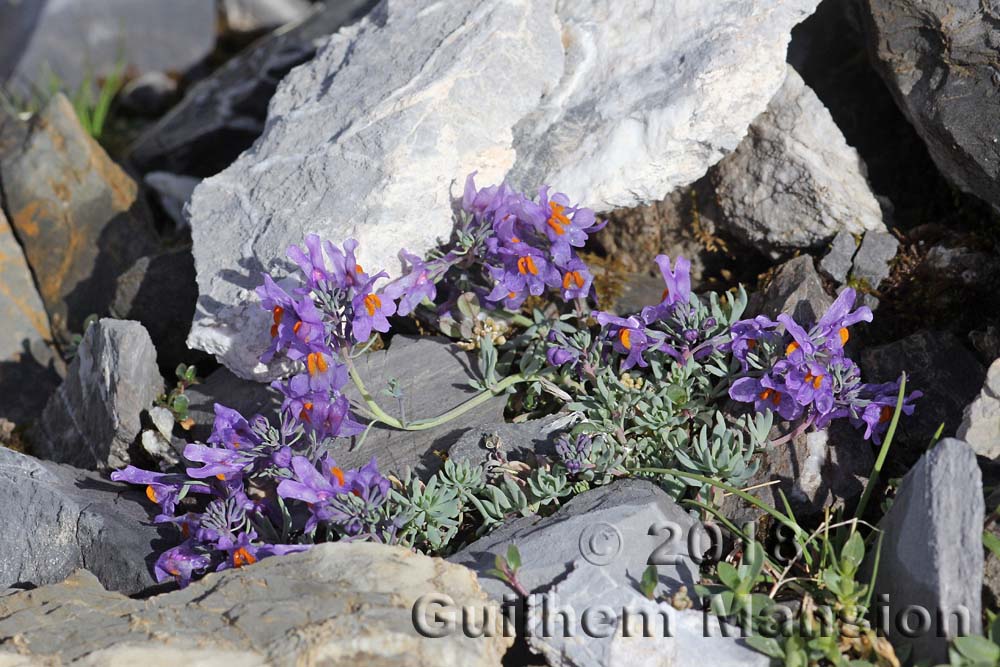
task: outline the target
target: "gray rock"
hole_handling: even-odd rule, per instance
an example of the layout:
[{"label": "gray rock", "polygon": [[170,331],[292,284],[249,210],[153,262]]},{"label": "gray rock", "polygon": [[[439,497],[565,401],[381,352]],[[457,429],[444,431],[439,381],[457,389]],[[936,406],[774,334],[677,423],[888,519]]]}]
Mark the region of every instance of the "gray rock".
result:
[{"label": "gray rock", "polygon": [[[81,571],[63,583],[0,598],[0,636],[21,638],[16,643],[26,658],[81,665],[136,664],[223,664],[291,666],[320,664],[329,666],[382,665],[389,667],[496,667],[514,638],[503,636],[498,625],[487,625],[488,637],[468,637],[461,630],[461,607],[471,607],[480,624],[485,613],[498,620],[496,605],[486,600],[473,574],[466,569],[401,548],[369,543],[320,544],[305,553],[269,558],[250,566],[212,574],[184,589],[137,601],[102,590],[89,574]],[[412,618],[416,603],[429,600],[427,623],[430,628],[441,627],[431,616],[435,611],[459,623],[444,637],[430,638],[419,633]]]},{"label": "gray rock", "polygon": [[153,550],[169,547],[176,531],[151,524],[152,517],[147,511],[149,504],[142,490],[107,481],[97,475],[67,466],[40,461],[32,457],[0,447],[0,505],[4,510],[0,535],[0,589],[15,585],[31,584],[40,586],[60,581],[77,568],[88,567],[106,588],[128,594],[137,593],[156,583],[152,575]]},{"label": "gray rock", "polygon": [[0,310],[0,321],[5,322],[0,334],[0,417],[20,425],[40,415],[48,397],[59,384],[59,376],[56,369],[61,367],[61,361],[51,348],[52,336],[47,313],[35,287],[30,270],[9,224],[0,209]]},{"label": "gray rock", "polygon": [[316,52],[317,44],[343,26],[354,22],[370,10],[377,0],[338,0],[326,4],[323,9],[295,26],[283,29],[260,39],[187,91],[184,97],[170,112],[142,134],[130,150],[130,161],[144,172],[157,170],[200,177],[211,176],[225,169],[263,133],[268,103],[279,82],[291,69],[308,61]]},{"label": "gray rock", "polygon": [[832,241],[829,249],[819,263],[819,271],[837,283],[845,283],[852,266],[854,256],[858,249],[858,245],[853,234],[846,231],[839,231]]},{"label": "gray rock", "polygon": [[[877,608],[888,604],[888,637],[896,645],[911,645],[913,660],[926,660],[933,664],[948,661],[947,644],[958,632],[976,634],[981,632],[981,583],[983,579],[983,552],[982,537],[984,514],[981,477],[974,453],[965,442],[949,438],[938,444],[906,475],[890,510],[878,525],[883,533],[873,603]],[[899,614],[912,604],[926,611],[928,630],[913,639],[905,635],[906,628],[920,627],[917,612],[910,615],[909,621],[900,621]],[[957,616],[966,614],[963,629]]]},{"label": "gray rock", "polygon": [[156,348],[158,360],[165,374],[172,379],[174,370],[180,362],[191,363],[204,358],[204,354],[189,350],[186,344],[186,331],[178,323],[185,322],[193,315],[197,298],[194,263],[189,247],[181,247],[138,259],[131,267],[117,278],[114,294],[109,310],[113,317],[138,321],[145,327]]},{"label": "gray rock", "polygon": [[[746,646],[735,634],[725,637],[710,620],[707,633],[703,613],[694,610],[678,611],[665,602],[655,603],[640,595],[635,588],[620,585],[603,571],[577,568],[550,590],[548,603],[541,602],[529,609],[527,640],[531,647],[546,657],[550,665],[573,665],[581,667],[699,667],[709,661],[713,667],[769,667],[770,659]],[[573,609],[573,616],[554,613],[562,609]],[[605,610],[611,613],[611,619],[604,616]]]},{"label": "gray rock", "polygon": [[937,167],[954,184],[996,206],[1000,205],[1000,164],[993,139],[1000,113],[995,100],[999,77],[993,57],[1000,41],[996,31],[996,6],[976,0],[864,0],[861,4],[869,49],[882,76],[899,105],[924,141]]},{"label": "gray rock", "polygon": [[538,457],[556,457],[555,445],[558,433],[567,431],[575,417],[571,415],[557,415],[535,420],[531,420],[521,423],[504,423],[472,428],[463,434],[448,450],[449,459],[460,461],[467,461],[474,466],[482,466],[490,460],[498,459],[531,463]]},{"label": "gray rock", "polygon": [[140,416],[163,391],[163,381],[156,364],[156,351],[146,331],[138,322],[103,319],[88,328],[67,373],[66,380],[48,402],[33,437],[36,452],[43,458],[84,468],[105,470],[122,468],[130,462],[130,449],[140,432]]},{"label": "gray rock", "polygon": [[68,99],[58,94],[29,126],[18,129],[24,137],[12,150],[0,151],[0,173],[10,221],[24,249],[24,254],[38,282],[39,292],[49,314],[54,334],[65,342],[71,332],[80,332],[84,321],[92,314],[106,315],[113,294],[115,278],[143,255],[151,252],[156,244],[148,213],[134,183],[82,128]]},{"label": "gray rock", "polygon": [[822,281],[814,266],[812,256],[802,255],[786,262],[779,267],[763,293],[753,295],[748,306],[748,313],[761,314],[773,319],[782,313],[789,314],[799,323],[813,323],[821,317],[833,302],[832,298],[827,294]]},{"label": "gray rock", "polygon": [[312,7],[307,0],[221,0],[221,10],[226,28],[235,32],[249,33],[276,28],[285,24],[302,20],[311,13]]},{"label": "gray rock", "polygon": [[994,254],[976,251],[965,247],[949,247],[942,245],[936,245],[928,251],[925,260],[927,266],[935,272],[942,273],[955,279],[966,286],[982,286],[995,281],[1000,273],[1000,264]]},{"label": "gray rock", "polygon": [[970,445],[977,454],[992,459],[1000,458],[1000,358],[992,363],[987,372],[985,381],[979,394],[965,409],[956,436]]},{"label": "gray rock", "polygon": [[152,71],[135,78],[125,85],[119,94],[117,100],[125,108],[141,114],[153,116],[160,114],[167,110],[178,93],[178,81],[162,72]]},{"label": "gray rock", "polygon": [[659,590],[674,592],[683,584],[691,592],[699,574],[696,561],[709,546],[707,536],[701,526],[655,485],[645,480],[625,479],[588,491],[573,498],[549,517],[531,516],[512,520],[447,559],[467,566],[481,575],[481,586],[494,599],[500,600],[512,591],[506,583],[483,574],[494,566],[495,555],[504,555],[509,544],[516,544],[523,560],[518,579],[528,592],[542,592],[565,577],[575,567],[593,575],[601,571],[619,586],[635,586],[640,580],[648,561],[661,546],[657,554],[673,564],[658,564],[661,586]]},{"label": "gray rock", "polygon": [[201,179],[167,172],[154,171],[146,174],[143,181],[146,186],[155,192],[158,199],[165,212],[174,221],[176,230],[189,227],[189,220],[186,209],[187,205],[196,186],[200,183]]},{"label": "gray rock", "polygon": [[877,290],[882,282],[891,274],[891,262],[895,257],[900,243],[891,233],[870,231],[866,233],[854,257],[850,278],[868,289]]},{"label": "gray rock", "polygon": [[[796,516],[801,519],[820,516],[826,507],[839,508],[850,506],[859,499],[874,462],[872,448],[852,426],[842,422],[835,422],[826,430],[800,434],[790,442],[769,447],[754,458],[761,466],[744,486],[751,489],[749,493],[771,507],[784,510],[781,492],[787,498]],[[723,499],[722,514],[739,526],[748,521],[756,522],[764,516],[764,512],[733,495]],[[781,435],[776,428],[772,438]]]},{"label": "gray rock", "polygon": [[286,76],[271,102],[266,130],[256,145],[222,173],[205,180],[195,191],[190,208],[201,299],[188,344],[216,355],[229,369],[244,377],[273,377],[276,373],[257,362],[266,344],[266,315],[253,303],[251,288],[261,270],[286,271],[285,248],[313,231],[337,243],[356,236],[362,264],[398,273],[401,246],[421,255],[451,233],[452,198],[460,194],[465,175],[478,169],[481,185],[507,178],[516,186],[533,189],[546,182],[576,200],[603,210],[657,200],[676,186],[690,183],[741,141],[750,122],[763,110],[785,77],[784,57],[791,27],[814,9],[817,0],[781,0],[764,5],[748,0],[695,4],[680,2],[601,3],[542,0],[433,2],[384,3],[362,22],[333,36],[312,61]]},{"label": "gray rock", "polygon": [[925,330],[913,334],[899,341],[865,349],[862,353],[860,363],[864,379],[869,382],[887,382],[897,380],[902,372],[907,372],[907,391],[920,390],[924,396],[917,401],[914,415],[901,418],[897,432],[898,442],[911,451],[910,461],[924,449],[941,424],[945,424],[943,433],[954,433],[962,421],[963,410],[982,387],[986,372],[976,359],[954,335],[948,332],[934,332]]},{"label": "gray rock", "polygon": [[52,72],[58,76],[63,91],[74,91],[85,81],[92,82],[108,76],[120,65],[137,74],[154,71],[183,73],[210,54],[215,44],[215,3],[211,0],[177,0],[168,4],[156,0],[46,0],[40,16],[10,81],[16,92],[30,93],[32,88],[45,90]]},{"label": "gray rock", "polygon": [[881,210],[866,180],[866,170],[856,151],[847,144],[828,111],[790,65],[784,83],[767,108],[750,126],[749,134],[734,152],[715,167],[710,178],[715,186],[721,211],[720,224],[740,239],[777,257],[791,249],[819,247],[842,231],[859,234],[869,230],[885,230]]}]

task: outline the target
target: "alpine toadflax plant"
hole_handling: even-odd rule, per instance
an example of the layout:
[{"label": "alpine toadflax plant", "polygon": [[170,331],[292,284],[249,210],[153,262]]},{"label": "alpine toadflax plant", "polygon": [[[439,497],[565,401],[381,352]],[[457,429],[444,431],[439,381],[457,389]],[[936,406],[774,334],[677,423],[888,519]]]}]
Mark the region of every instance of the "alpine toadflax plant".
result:
[{"label": "alpine toadflax plant", "polygon": [[[544,187],[533,198],[502,185],[478,189],[468,176],[451,242],[424,258],[402,250],[403,275],[391,281],[385,271],[368,272],[358,261],[356,240],[338,246],[313,234],[287,252],[299,271],[289,276],[264,275],[256,295],[270,316],[265,364],[281,356],[295,365],[297,372],[270,385],[282,397],[278,415],[248,417],[216,404],[214,429],[206,442],[186,445],[183,470],[156,473],[131,466],[113,474],[113,479],[144,485],[148,499],[159,507],[155,522],[175,525],[179,543],[158,556],[156,578],[185,584],[203,572],[246,566],[266,557],[308,549],[312,543],[334,540],[372,540],[443,553],[513,516],[531,514],[568,496],[648,466],[675,467],[739,486],[757,470],[752,455],[768,441],[774,414],[805,428],[824,428],[832,419],[847,418],[878,442],[894,404],[894,384],[868,386],[844,351],[851,325],[872,319],[868,308],[853,309],[854,291],[846,290],[819,323],[797,323],[791,317],[740,319],[746,304],[745,291],[700,296],[692,292],[689,261],[662,255],[655,259],[665,285],[659,301],[634,314],[595,310],[594,276],[578,252],[602,225],[591,211]],[[401,470],[384,476],[374,459],[357,469],[337,465],[345,446],[362,447],[371,427],[413,430],[432,428],[497,395],[514,393],[511,403],[522,416],[569,413],[553,457],[532,462],[508,461],[497,448],[484,466],[449,460],[427,480]],[[363,382],[352,361],[404,317],[414,318],[478,355],[477,395],[445,414],[411,419],[386,413]],[[722,410],[728,398],[754,405],[757,415],[736,417]],[[658,480],[676,496],[703,491],[665,477]],[[361,398],[352,404],[344,390],[352,382]],[[907,399],[903,412],[912,412],[916,392]],[[386,392],[400,399],[398,385]]]}]

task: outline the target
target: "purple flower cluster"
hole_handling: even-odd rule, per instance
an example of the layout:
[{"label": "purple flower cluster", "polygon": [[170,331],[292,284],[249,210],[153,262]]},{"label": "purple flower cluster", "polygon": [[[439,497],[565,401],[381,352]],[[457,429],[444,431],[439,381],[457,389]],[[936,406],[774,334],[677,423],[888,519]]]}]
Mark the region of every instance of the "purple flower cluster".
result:
[{"label": "purple flower cluster", "polygon": [[639,314],[624,317],[606,312],[594,312],[595,319],[603,328],[602,334],[614,353],[622,356],[621,371],[637,367],[644,368],[649,365],[644,355],[649,352],[660,352],[683,364],[691,360],[702,360],[723,345],[725,329],[716,318],[706,316],[697,299],[691,292],[690,262],[681,256],[672,262],[669,256],[661,255],[655,258],[665,284],[660,303],[643,308]]},{"label": "purple flower cluster", "polygon": [[[112,479],[146,486],[146,497],[161,509],[153,521],[176,526],[183,541],[160,555],[153,570],[159,582],[173,579],[185,586],[196,574],[252,564],[261,558],[308,549],[319,523],[339,536],[354,536],[378,529],[378,512],[388,492],[389,480],[379,475],[374,461],[358,470],[340,470],[326,453],[317,458],[328,476],[339,482],[322,488],[325,504],[303,493],[303,484],[314,484],[319,474],[309,461],[310,447],[291,417],[298,408],[284,409],[282,429],[275,429],[260,415],[248,422],[239,412],[216,404],[214,429],[207,444],[187,444],[183,457],[192,464],[182,473],[158,473],[129,466],[112,474]],[[347,508],[337,513],[327,510],[340,504]],[[289,515],[293,524],[285,525]]]},{"label": "purple flower cluster", "polygon": [[593,210],[572,206],[567,196],[561,193],[550,194],[548,187],[539,189],[537,201],[513,190],[505,184],[476,189],[473,174],[467,178],[462,204],[463,209],[471,218],[473,226],[484,243],[478,250],[479,259],[485,270],[489,291],[484,297],[491,303],[500,304],[511,310],[518,310],[528,296],[539,296],[550,290],[559,294],[564,301],[593,297],[593,275],[575,251],[585,245],[589,235],[603,228],[604,223],[598,223]]},{"label": "purple flower cluster", "polygon": [[[880,441],[895,408],[899,383],[872,385],[862,383],[857,365],[845,355],[844,347],[850,336],[849,327],[859,322],[872,321],[872,311],[865,306],[852,310],[856,296],[854,290],[846,288],[816,324],[807,330],[787,314],[782,314],[774,321],[762,316],[737,322],[732,327],[730,349],[745,374],[733,382],[728,395],[738,402],[753,403],[757,412],[769,410],[790,421],[802,419],[804,424],[824,429],[833,419],[848,418],[857,425],[865,424],[865,438]],[[903,410],[906,415],[912,413],[914,400],[921,394],[914,391],[904,401]]]}]

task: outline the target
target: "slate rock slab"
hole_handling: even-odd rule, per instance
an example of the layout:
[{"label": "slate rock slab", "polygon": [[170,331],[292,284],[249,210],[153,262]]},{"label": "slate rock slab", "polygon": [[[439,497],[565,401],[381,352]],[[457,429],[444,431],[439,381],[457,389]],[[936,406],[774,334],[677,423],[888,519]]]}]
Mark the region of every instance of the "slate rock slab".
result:
[{"label": "slate rock slab", "polygon": [[850,278],[860,283],[868,289],[877,290],[879,286],[891,273],[891,261],[895,258],[900,243],[891,233],[871,231],[866,233],[854,257]]},{"label": "slate rock slab", "polygon": [[852,266],[854,256],[858,249],[858,245],[853,234],[846,231],[840,231],[834,237],[827,252],[819,262],[819,271],[836,282],[841,284],[846,281]]},{"label": "slate rock slab", "polygon": [[321,10],[298,23],[262,37],[191,88],[174,108],[140,136],[130,149],[129,161],[143,172],[158,170],[202,178],[214,175],[227,167],[260,136],[264,129],[268,104],[279,83],[292,68],[309,61],[316,53],[317,45],[340,28],[358,20],[376,4],[377,0],[339,0],[325,4]]},{"label": "slate rock slab", "polygon": [[979,394],[963,411],[962,421],[958,428],[956,436],[970,445],[977,454],[990,459],[1000,458],[1000,358],[992,363],[987,372],[985,381]]},{"label": "slate rock slab", "polygon": [[985,377],[985,371],[970,351],[952,333],[922,330],[899,341],[865,349],[859,360],[865,382],[887,382],[897,380],[904,370],[908,375],[907,391],[920,390],[925,395],[917,401],[914,414],[900,419],[897,436],[904,449],[910,450],[910,460],[914,461],[927,445],[941,424],[944,423],[944,433],[954,433],[961,423],[964,409],[978,393]]},{"label": "slate rock slab", "polygon": [[175,530],[154,526],[147,510],[149,504],[142,490],[107,481],[95,474],[67,466],[42,461],[0,446],[0,507],[4,508],[0,534],[0,589],[10,586],[29,584],[40,586],[60,581],[77,568],[88,567],[107,589],[129,594],[137,593],[156,583],[152,574],[153,552],[173,545]]},{"label": "slate rock slab", "polygon": [[[982,539],[984,512],[981,475],[973,450],[961,440],[946,438],[928,452],[904,478],[891,508],[878,526],[884,532],[875,589],[874,605],[883,605],[882,595],[888,596],[890,624],[888,635],[893,642],[912,646],[914,660],[927,660],[934,664],[948,661],[947,645],[959,630],[956,614],[967,613],[964,631],[973,634],[981,633],[981,587],[983,579],[983,550]],[[910,605],[919,606],[928,613],[930,630],[914,638],[905,637],[906,626],[898,620],[898,613]],[[915,616],[909,620],[909,628],[919,627]]]},{"label": "slate rock slab", "polygon": [[0,211],[0,320],[4,323],[0,333],[0,417],[20,425],[40,415],[49,396],[58,385],[60,379],[56,369],[61,366],[61,361],[50,346],[53,339],[47,315],[20,246],[2,211]]},{"label": "slate rock slab", "polygon": [[532,463],[541,457],[556,458],[556,443],[559,434],[568,431],[575,419],[573,415],[557,414],[551,416],[519,423],[500,423],[471,428],[459,437],[448,451],[449,459],[468,462],[474,466],[481,466],[492,460],[518,461]]},{"label": "slate rock slab", "polygon": [[492,637],[469,638],[458,629],[441,638],[422,637],[413,625],[412,610],[417,601],[428,594],[454,601],[452,617],[461,622],[461,606],[473,607],[478,618],[495,605],[487,600],[471,571],[442,560],[419,555],[402,548],[369,543],[318,544],[307,552],[266,559],[248,567],[211,574],[184,589],[137,601],[104,591],[88,572],[79,572],[63,583],[0,598],[0,637],[17,637],[27,657],[61,660],[63,664],[111,664],[110,659],[143,661],[147,664],[224,664],[290,666],[297,665],[416,667],[497,667],[512,639],[496,631]]},{"label": "slate rock slab", "polygon": [[706,3],[640,1],[623,3],[540,0],[417,0],[382,4],[358,24],[340,31],[307,63],[284,78],[269,106],[267,128],[256,144],[223,172],[202,182],[192,195],[191,216],[200,298],[188,344],[211,353],[240,376],[272,377],[277,373],[257,361],[266,344],[266,315],[254,305],[252,289],[261,270],[286,272],[285,248],[313,231],[335,243],[357,237],[361,264],[398,273],[401,247],[421,255],[451,234],[453,199],[460,196],[465,175],[477,170],[483,186],[506,177],[516,186],[532,190],[547,182],[573,199],[603,210],[657,200],[675,187],[689,183],[738,145],[751,121],[764,109],[786,75],[784,60],[791,27],[813,11],[818,0],[780,0],[766,4],[747,0]]},{"label": "slate rock slab", "polygon": [[11,151],[0,151],[0,174],[11,223],[23,247],[56,336],[65,341],[70,332],[79,333],[87,316],[106,314],[114,292],[115,278],[142,256],[154,250],[155,239],[144,204],[138,196],[137,186],[81,127],[72,106],[63,95],[56,95],[26,129],[26,136]]},{"label": "slate rock slab", "polygon": [[107,77],[120,65],[137,74],[158,71],[181,74],[209,55],[215,44],[215,3],[211,0],[172,0],[169,4],[158,0],[48,0],[25,3],[44,5],[10,82],[18,93],[30,93],[32,86],[46,90],[52,72],[58,76],[64,90],[75,91],[83,82]]},{"label": "slate rock slab", "polygon": [[997,11],[995,4],[971,0],[864,0],[862,14],[869,50],[878,69],[899,106],[922,138],[933,160],[943,175],[962,190],[980,197],[995,207],[1000,206],[1000,163],[993,138],[1000,115],[996,94],[998,82],[995,56],[1000,40],[996,27]]},{"label": "slate rock slab", "polygon": [[173,379],[173,372],[179,363],[195,363],[205,355],[187,348],[184,323],[193,315],[197,298],[194,261],[189,247],[181,247],[141,258],[117,278],[113,300],[110,305],[110,313],[117,318],[137,321],[144,326],[155,346],[159,363],[166,377]]},{"label": "slate rock slab", "polygon": [[481,575],[482,588],[494,599],[501,600],[512,591],[506,583],[483,574],[494,566],[494,556],[506,554],[507,545],[517,544],[523,564],[517,577],[528,592],[542,592],[568,575],[576,567],[591,573],[604,572],[619,586],[634,586],[640,580],[651,556],[662,546],[675,563],[658,565],[662,591],[674,592],[683,584],[691,591],[698,576],[698,567],[695,562],[710,545],[706,534],[699,524],[654,484],[645,480],[625,479],[577,495],[549,517],[530,516],[512,520],[448,558],[452,562],[466,565]]},{"label": "slate rock slab", "polygon": [[[396,335],[387,350],[370,353],[356,360],[359,374],[368,389],[388,413],[397,418],[404,414],[409,421],[438,416],[459,406],[480,393],[469,386],[469,381],[477,377],[476,356],[459,349],[445,339],[424,337],[418,338]],[[353,467],[363,465],[375,455],[381,470],[401,473],[407,466],[425,477],[440,468],[442,457],[463,433],[470,429],[502,420],[507,395],[493,397],[463,415],[436,428],[423,431],[402,431],[379,424],[372,429],[363,444],[349,449],[345,440],[338,440],[338,447],[330,452],[341,466]],[[402,410],[395,399],[385,396],[382,392],[391,378],[397,379],[404,396]],[[350,383],[345,393],[352,398],[361,398]]]},{"label": "slate rock slab", "polygon": [[105,470],[122,468],[132,460],[130,450],[140,431],[140,416],[163,391],[164,387],[156,362],[156,351],[148,334],[139,322],[103,319],[88,328],[70,366],[64,383],[50,399],[32,436],[34,451],[43,458],[84,468]]},{"label": "slate rock slab", "polygon": [[884,230],[881,209],[866,180],[866,170],[856,150],[848,145],[829,112],[797,73],[789,65],[784,83],[764,112],[751,125],[748,135],[734,152],[713,169],[711,179],[715,186],[721,211],[720,224],[740,239],[777,257],[791,249],[819,247],[840,232],[863,233],[867,230]]}]

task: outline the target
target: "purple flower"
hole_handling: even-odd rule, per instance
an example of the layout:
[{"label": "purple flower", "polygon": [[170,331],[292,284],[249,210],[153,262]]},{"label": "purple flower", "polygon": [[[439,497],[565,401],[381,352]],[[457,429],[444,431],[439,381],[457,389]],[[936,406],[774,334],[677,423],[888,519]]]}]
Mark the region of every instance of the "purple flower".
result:
[{"label": "purple flower", "polygon": [[217,447],[194,443],[189,443],[185,448],[183,454],[186,460],[205,464],[199,468],[190,467],[185,470],[189,476],[196,479],[202,479],[214,477],[221,481],[239,480],[245,471],[252,467],[256,459],[253,452],[225,447]]},{"label": "purple flower", "polygon": [[595,312],[594,317],[601,326],[609,328],[605,335],[613,342],[613,349],[620,354],[627,354],[626,358],[622,361],[621,370],[625,371],[635,366],[646,368],[648,364],[641,354],[651,347],[651,341],[646,331],[645,322],[634,316],[622,318],[606,312]]},{"label": "purple flower", "polygon": [[364,430],[364,426],[351,419],[349,400],[339,392],[346,382],[346,368],[337,364],[336,369],[316,376],[305,374],[296,375],[284,382],[276,381],[270,385],[283,394],[282,410],[321,438],[330,437],[348,437],[359,434]]},{"label": "purple flower", "polygon": [[801,416],[803,409],[792,397],[782,384],[766,374],[760,378],[744,377],[737,380],[732,384],[729,390],[729,396],[736,401],[754,404],[756,412],[772,411],[778,414],[785,420],[792,420]]},{"label": "purple flower", "polygon": [[291,343],[292,330],[291,326],[282,326],[288,313],[289,318],[294,311],[294,300],[288,293],[275,283],[268,274],[263,274],[263,284],[257,288],[256,292],[261,300],[261,306],[272,314],[273,323],[270,330],[271,342],[261,358],[265,363],[269,362],[277,351],[288,347]]},{"label": "purple flower", "polygon": [[154,575],[159,583],[173,578],[183,587],[187,585],[195,574],[205,571],[211,565],[211,559],[210,555],[197,547],[197,543],[190,539],[162,553],[157,560],[154,567]]},{"label": "purple flower", "polygon": [[323,242],[323,247],[332,265],[329,275],[332,285],[342,289],[356,288],[369,282],[369,278],[357,260],[355,252],[359,244],[356,239],[347,239],[343,245],[343,251],[329,241]]},{"label": "purple flower", "polygon": [[215,418],[212,433],[208,439],[208,443],[216,444],[236,449],[254,447],[260,444],[260,438],[255,434],[248,421],[237,411],[215,402],[214,407]]},{"label": "purple flower", "polygon": [[538,232],[545,235],[550,240],[552,257],[558,263],[566,263],[571,259],[574,247],[584,247],[590,233],[598,230],[604,226],[595,226],[596,219],[592,209],[572,207],[567,196],[561,193],[555,193],[550,199],[547,186],[539,190],[539,199],[537,203],[527,200],[523,201],[522,210],[523,217],[532,224]]},{"label": "purple flower", "polygon": [[870,322],[874,319],[871,309],[866,306],[862,306],[853,311],[850,310],[856,300],[855,290],[848,288],[842,292],[816,325],[817,329],[826,333],[826,337],[837,349],[842,348],[849,338],[848,327],[861,321]]},{"label": "purple flower", "polygon": [[690,261],[683,257],[678,256],[672,269],[670,256],[663,254],[656,257],[655,261],[659,268],[665,283],[665,288],[661,300],[661,304],[669,306],[679,302],[687,303],[690,297],[691,289],[690,270],[691,266]]},{"label": "purple flower", "polygon": [[518,309],[528,294],[538,296],[543,294],[547,287],[555,287],[561,285],[561,278],[556,267],[546,260],[542,252],[524,243],[518,251],[500,247],[498,252],[503,263],[502,267],[490,267],[490,275],[496,282],[492,291],[486,298],[493,303],[503,301],[506,308]]},{"label": "purple flower", "polygon": [[385,333],[389,331],[390,325],[387,318],[396,312],[395,302],[390,298],[384,299],[372,290],[375,280],[388,274],[380,273],[358,290],[352,301],[354,316],[352,323],[352,332],[356,342],[361,343],[369,339],[373,330]]},{"label": "purple flower", "polygon": [[466,179],[463,195],[462,204],[463,210],[481,219],[494,217],[497,213],[501,212],[499,217],[503,217],[521,205],[521,196],[513,192],[505,183],[498,186],[491,186],[478,190],[475,185],[474,177],[477,172],[473,172]]},{"label": "purple flower", "polygon": [[433,301],[437,293],[435,281],[430,266],[419,257],[403,250],[399,253],[401,257],[409,266],[407,273],[385,287],[384,294],[391,299],[399,301],[397,313],[402,316],[410,314],[424,300]]},{"label": "purple flower", "polygon": [[730,331],[732,339],[728,347],[734,356],[740,363],[744,373],[749,369],[747,358],[750,353],[757,348],[761,341],[778,337],[774,332],[777,323],[764,316],[760,315],[752,319],[738,321],[732,325]]},{"label": "purple flower", "polygon": [[563,435],[556,441],[556,451],[567,470],[571,475],[576,475],[586,469],[593,467],[589,460],[592,449],[592,437],[588,434],[579,434],[575,439],[571,439],[569,435]]},{"label": "purple flower", "polygon": [[579,352],[574,351],[569,349],[557,346],[552,346],[547,349],[546,354],[547,360],[550,365],[557,367],[578,360],[580,356]]},{"label": "purple flower", "polygon": [[584,261],[577,257],[573,257],[567,263],[557,266],[562,275],[561,285],[562,289],[562,296],[565,301],[570,301],[577,298],[586,298],[591,294],[593,277]]},{"label": "purple flower", "polygon": [[315,234],[310,234],[305,237],[306,252],[294,244],[289,247],[286,254],[291,259],[298,265],[306,279],[306,284],[309,290],[313,290],[330,281],[330,276],[323,255],[320,237]]},{"label": "purple flower", "polygon": [[[866,384],[861,386],[851,413],[851,423],[857,427],[865,426],[864,439],[870,439],[877,444],[881,444],[883,435],[887,430],[894,415],[900,386],[900,381],[878,384]],[[921,391],[915,391],[904,397],[902,408],[903,415],[911,415],[916,407],[912,403],[923,395]]]},{"label": "purple flower", "polygon": [[161,507],[161,514],[155,518],[156,523],[171,520],[183,487],[187,484],[189,492],[200,493],[207,493],[211,490],[208,486],[201,484],[192,484],[188,478],[179,474],[148,471],[130,465],[123,469],[111,473],[111,480],[146,486],[145,492],[148,499]]}]

